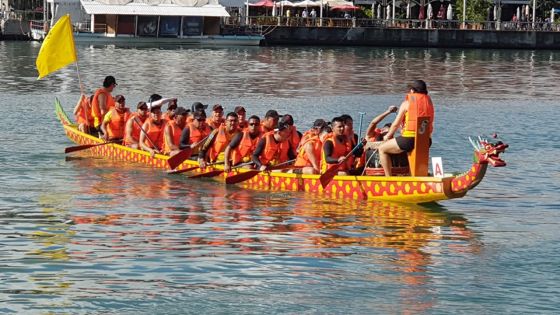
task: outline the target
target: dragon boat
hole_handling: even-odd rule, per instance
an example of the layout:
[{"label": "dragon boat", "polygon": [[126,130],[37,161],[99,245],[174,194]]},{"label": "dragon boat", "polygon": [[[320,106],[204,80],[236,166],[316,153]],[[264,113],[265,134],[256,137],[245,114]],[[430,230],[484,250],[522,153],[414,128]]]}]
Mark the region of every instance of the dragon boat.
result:
[{"label": "dragon boat", "polygon": [[[494,143],[485,139],[479,138],[475,141],[471,140],[474,150],[474,156],[472,165],[467,171],[457,174],[441,174],[444,176],[397,176],[385,177],[383,173],[369,172],[364,175],[354,176],[335,176],[324,188],[320,180],[321,175],[310,175],[276,172],[260,172],[255,176],[236,184],[241,187],[259,190],[288,191],[301,192],[339,199],[375,200],[411,203],[424,203],[463,197],[467,192],[475,187],[482,181],[489,164],[495,167],[505,166],[507,164],[499,157],[509,145],[498,141]],[[137,163],[164,170],[169,170],[168,161],[170,156],[157,154],[151,156],[148,152],[131,148],[113,143],[106,143],[101,139],[79,131],[76,124],[72,123],[57,98],[55,102],[55,110],[68,138],[78,145],[86,145],[89,149],[83,150],[83,154],[131,163]],[[223,166],[217,165],[209,166],[204,169],[198,168],[198,162],[191,160],[185,160],[174,171],[179,172],[183,171],[190,177],[199,174],[223,170]],[[231,172],[212,177],[213,180],[225,183],[227,178],[241,173],[255,171],[250,169],[238,168]],[[381,174],[376,176],[367,174]]]}]

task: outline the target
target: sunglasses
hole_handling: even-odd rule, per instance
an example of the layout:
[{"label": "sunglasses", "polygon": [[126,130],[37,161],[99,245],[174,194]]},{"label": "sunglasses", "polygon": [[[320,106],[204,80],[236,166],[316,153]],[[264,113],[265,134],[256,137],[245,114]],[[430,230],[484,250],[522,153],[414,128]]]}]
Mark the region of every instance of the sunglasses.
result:
[{"label": "sunglasses", "polygon": [[198,120],[196,121],[203,122],[207,120],[204,118],[199,118],[195,120]]},{"label": "sunglasses", "polygon": [[250,123],[247,125],[252,126],[257,126],[261,124],[259,123]]}]

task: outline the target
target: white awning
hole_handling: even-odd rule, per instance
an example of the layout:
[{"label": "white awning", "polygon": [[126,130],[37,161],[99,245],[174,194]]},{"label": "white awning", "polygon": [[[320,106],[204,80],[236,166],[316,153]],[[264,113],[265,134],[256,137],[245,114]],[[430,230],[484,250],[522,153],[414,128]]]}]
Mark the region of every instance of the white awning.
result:
[{"label": "white awning", "polygon": [[229,15],[223,6],[219,5],[206,5],[199,7],[194,7],[182,6],[171,4],[150,5],[141,3],[131,3],[124,5],[113,5],[103,4],[92,1],[81,1],[84,8],[87,14],[92,14],[96,15],[100,14],[121,15],[132,15],[155,16],[198,16],[221,17],[229,17]]}]

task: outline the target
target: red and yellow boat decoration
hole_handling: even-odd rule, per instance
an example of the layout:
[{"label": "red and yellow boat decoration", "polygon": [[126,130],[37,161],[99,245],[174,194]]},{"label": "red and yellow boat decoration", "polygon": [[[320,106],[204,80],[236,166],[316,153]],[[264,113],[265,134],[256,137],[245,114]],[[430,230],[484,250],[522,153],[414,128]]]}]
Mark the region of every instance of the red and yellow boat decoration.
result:
[{"label": "red and yellow boat decoration", "polygon": [[[508,147],[503,142],[491,143],[480,138],[476,143],[472,142],[475,149],[473,163],[468,171],[457,175],[446,174],[442,177],[424,176],[394,176],[390,177],[380,176],[336,176],[324,188],[319,181],[320,175],[308,175],[274,172],[262,172],[251,178],[237,184],[243,187],[260,190],[289,191],[296,191],[340,199],[381,200],[412,203],[423,203],[462,197],[481,182],[489,164],[496,167],[505,166],[505,162],[498,156]],[[142,164],[164,170],[168,169],[168,156],[156,154],[153,158],[148,152],[129,148],[124,146],[112,143],[104,145],[103,140],[79,131],[76,125],[71,122],[57,99],[55,105],[57,115],[62,124],[66,134],[69,139],[79,145],[92,145],[83,153],[109,159]],[[222,169],[219,164],[205,169],[196,168],[186,173],[191,175]],[[239,168],[228,174],[212,177],[214,180],[225,182],[226,177],[251,170]],[[187,160],[180,165],[175,170],[181,170],[198,166],[197,161]]]}]

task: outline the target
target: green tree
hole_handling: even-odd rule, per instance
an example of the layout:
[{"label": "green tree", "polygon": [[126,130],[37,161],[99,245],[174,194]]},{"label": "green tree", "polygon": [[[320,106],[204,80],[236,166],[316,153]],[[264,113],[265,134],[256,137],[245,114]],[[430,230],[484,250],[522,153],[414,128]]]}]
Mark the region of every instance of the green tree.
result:
[{"label": "green tree", "polygon": [[[493,5],[487,0],[466,0],[466,20],[469,21],[484,22],[487,18],[487,9]],[[458,20],[462,20],[463,14],[463,0],[456,0],[456,13]]]}]

